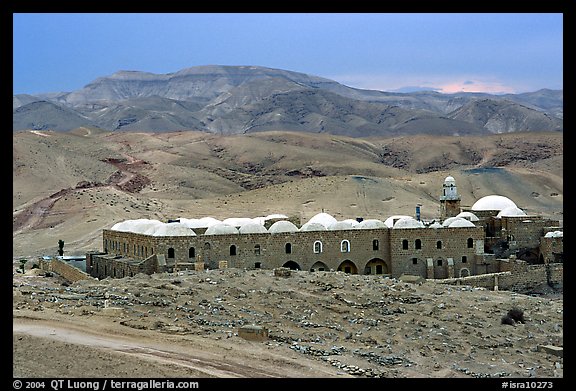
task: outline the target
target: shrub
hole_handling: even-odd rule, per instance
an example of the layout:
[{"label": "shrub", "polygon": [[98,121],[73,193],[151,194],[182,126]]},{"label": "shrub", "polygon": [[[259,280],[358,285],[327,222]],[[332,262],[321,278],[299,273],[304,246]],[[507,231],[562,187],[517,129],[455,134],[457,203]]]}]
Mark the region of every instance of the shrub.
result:
[{"label": "shrub", "polygon": [[504,315],[501,320],[501,324],[514,325],[515,325],[515,321],[508,315]]},{"label": "shrub", "polygon": [[514,320],[516,322],[525,323],[524,315],[522,310],[516,307],[514,307],[508,312],[508,316]]}]

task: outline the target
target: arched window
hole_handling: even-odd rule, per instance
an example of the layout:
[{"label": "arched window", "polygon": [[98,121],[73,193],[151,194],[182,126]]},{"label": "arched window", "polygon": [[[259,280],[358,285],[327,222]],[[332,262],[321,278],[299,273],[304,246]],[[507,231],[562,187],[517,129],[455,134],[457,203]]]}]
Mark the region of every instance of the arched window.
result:
[{"label": "arched window", "polygon": [[442,241],[437,241],[436,245],[437,249],[442,249]]},{"label": "arched window", "polygon": [[408,249],[408,240],[404,239],[402,242],[402,247],[404,250]]},{"label": "arched window", "polygon": [[291,243],[286,243],[285,246],[285,253],[287,254],[291,254],[292,252],[292,247]]},{"label": "arched window", "polygon": [[443,262],[442,259],[438,259],[437,262],[437,266],[442,266]]},{"label": "arched window", "polygon": [[189,250],[189,258],[194,258],[195,256],[195,249],[194,247],[190,247]]},{"label": "arched window", "polygon": [[211,248],[211,246],[209,242],[206,242],[204,245],[204,250],[210,250]]},{"label": "arched window", "polygon": [[372,243],[373,249],[373,251],[375,251],[379,250],[379,241],[376,239],[374,239]]},{"label": "arched window", "polygon": [[422,247],[421,241],[420,239],[416,239],[415,242],[415,249],[421,249]]},{"label": "arched window", "polygon": [[474,242],[472,238],[468,238],[467,241],[467,247],[469,248],[473,248]]},{"label": "arched window", "polygon": [[318,241],[315,241],[313,247],[314,253],[322,253],[322,242]]},{"label": "arched window", "polygon": [[350,244],[348,240],[343,240],[341,243],[341,252],[350,252]]},{"label": "arched window", "polygon": [[230,254],[231,256],[235,256],[237,253],[236,247],[235,245],[231,245],[230,248]]},{"label": "arched window", "polygon": [[260,255],[261,253],[261,246],[258,244],[256,244],[254,248],[254,251],[255,255]]},{"label": "arched window", "polygon": [[168,251],[168,258],[175,258],[175,252],[174,248],[169,248]]}]

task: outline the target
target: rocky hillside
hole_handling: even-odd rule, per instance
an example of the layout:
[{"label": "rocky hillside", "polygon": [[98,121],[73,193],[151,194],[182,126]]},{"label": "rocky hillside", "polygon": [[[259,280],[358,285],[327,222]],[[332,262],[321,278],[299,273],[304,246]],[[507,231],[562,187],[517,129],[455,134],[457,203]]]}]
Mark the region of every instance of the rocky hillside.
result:
[{"label": "rocky hillside", "polygon": [[258,131],[281,130],[337,134],[355,137],[405,135],[410,134],[459,135],[477,135],[523,131],[557,131],[563,129],[563,91],[542,90],[533,93],[513,95],[496,95],[469,93],[443,94],[433,92],[395,93],[351,88],[328,79],[291,71],[254,66],[213,66],[192,67],[171,74],[156,74],[134,71],[123,71],[99,78],[77,91],[45,94],[34,97],[30,95],[13,96],[13,130],[45,130],[66,131],[79,126],[91,126],[106,130],[130,130],[160,132],[183,130],[196,130],[222,134],[240,134]]},{"label": "rocky hillside", "polygon": [[[225,269],[135,276],[120,279],[88,280],[67,284],[56,275],[46,276],[27,264],[25,274],[17,274],[15,261],[13,281],[13,377],[92,377],[96,371],[101,377],[284,378],[421,378],[502,379],[519,378],[554,381],[554,387],[561,387],[564,359],[553,350],[563,346],[563,297],[561,291],[539,290],[531,296],[507,291],[490,291],[465,285],[449,286],[430,281],[416,284],[379,276],[353,275],[340,272],[295,272],[278,274],[271,270]],[[268,338],[262,341],[245,340],[238,332],[242,326],[258,326],[268,330]]]}]

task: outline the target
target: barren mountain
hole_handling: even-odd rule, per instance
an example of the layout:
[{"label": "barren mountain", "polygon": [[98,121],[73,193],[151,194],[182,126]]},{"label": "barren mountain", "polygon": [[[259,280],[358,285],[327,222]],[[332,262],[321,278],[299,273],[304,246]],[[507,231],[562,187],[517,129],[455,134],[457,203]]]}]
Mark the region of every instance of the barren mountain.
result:
[{"label": "barren mountain", "polygon": [[[35,98],[29,95],[13,96],[13,131],[31,129],[70,130],[70,111],[82,119],[81,125],[75,120],[73,127],[84,126],[98,127],[104,130],[134,130],[154,132],[182,130],[198,130],[223,134],[238,134],[254,131],[282,129],[307,132],[341,134],[359,137],[409,134],[476,135],[522,131],[562,130],[563,100],[562,91],[542,90],[534,93],[503,96],[471,93],[443,94],[428,91],[403,94],[352,88],[325,78],[292,71],[254,66],[219,66],[213,65],[188,68],[174,73],[158,74],[135,71],[122,71],[95,80],[78,91],[42,94]],[[488,108],[476,105],[472,116],[460,113],[447,115],[479,99],[490,103]],[[61,109],[61,113],[54,110],[48,111],[34,99],[48,101]],[[484,116],[494,118],[505,117],[505,120],[483,122],[478,119]],[[505,99],[515,102],[515,110],[509,110],[509,105],[499,104]],[[489,110],[478,114],[478,110]]]},{"label": "barren mountain", "polygon": [[493,133],[503,133],[512,128],[518,131],[543,130],[562,130],[562,120],[553,116],[510,101],[496,101],[489,99],[483,99],[470,102],[450,114],[450,118],[456,119],[482,127]]}]

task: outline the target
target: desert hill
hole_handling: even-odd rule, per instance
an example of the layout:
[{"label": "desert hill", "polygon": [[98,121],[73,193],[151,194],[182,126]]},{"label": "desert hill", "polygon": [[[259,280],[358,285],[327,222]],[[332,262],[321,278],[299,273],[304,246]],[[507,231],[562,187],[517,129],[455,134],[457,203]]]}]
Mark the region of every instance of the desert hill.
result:
[{"label": "desert hill", "polygon": [[[156,132],[187,130],[194,130],[220,134],[240,134],[258,131],[284,130],[336,134],[358,137],[380,136],[387,137],[410,134],[477,135],[523,131],[555,131],[563,129],[563,91],[543,90],[521,94],[496,95],[473,93],[444,94],[428,91],[409,93],[396,93],[352,88],[326,78],[292,71],[255,66],[230,66],[208,65],[188,68],[170,74],[158,74],[136,71],[120,71],[108,76],[99,77],[77,91],[40,94],[36,97],[24,94],[13,96],[13,130],[46,130],[65,131],[82,126],[97,127],[108,131],[121,130]],[[490,121],[481,119],[490,116]]]},{"label": "desert hill", "polygon": [[439,215],[438,199],[443,179],[450,174],[455,178],[464,206],[470,206],[484,195],[497,194],[509,197],[528,213],[563,219],[563,134],[556,132],[527,132],[475,137],[428,136],[360,138],[326,134],[275,131],[225,136],[193,131],[152,133],[148,132],[108,132],[93,128],[78,128],[69,132],[39,131],[13,132],[13,256],[55,255],[59,238],[66,242],[66,251],[82,253],[88,250],[101,248],[101,230],[123,220],[141,218],[167,219],[180,217],[195,218],[210,216],[220,219],[231,217],[254,217],[277,213],[298,217],[304,221],[323,210],[340,219],[361,217],[384,219],[395,214],[413,215],[416,203],[422,204],[422,218],[431,219]]}]

